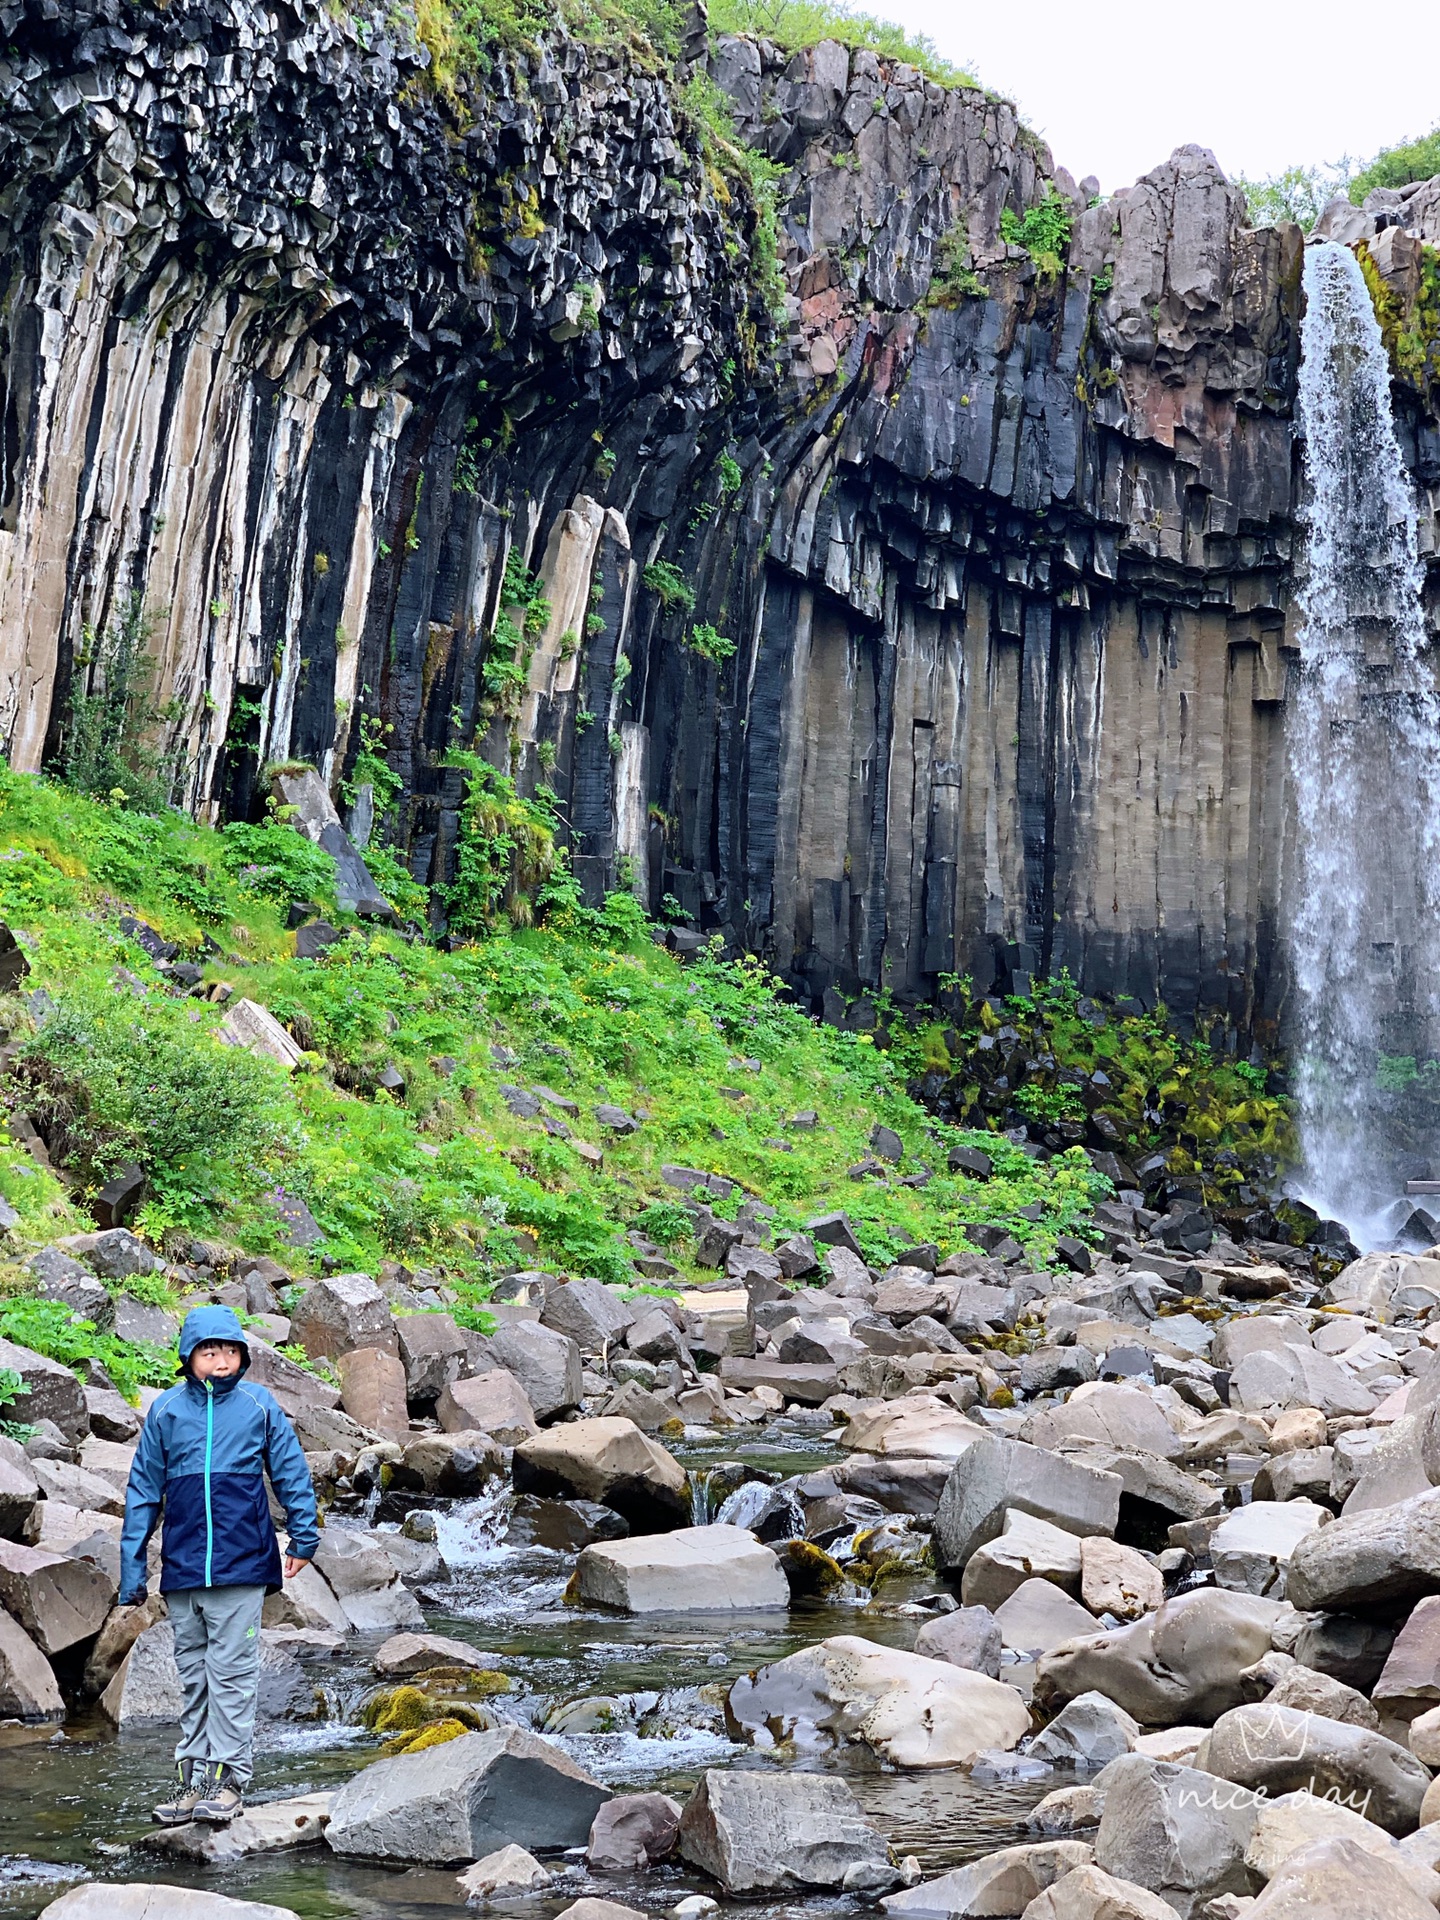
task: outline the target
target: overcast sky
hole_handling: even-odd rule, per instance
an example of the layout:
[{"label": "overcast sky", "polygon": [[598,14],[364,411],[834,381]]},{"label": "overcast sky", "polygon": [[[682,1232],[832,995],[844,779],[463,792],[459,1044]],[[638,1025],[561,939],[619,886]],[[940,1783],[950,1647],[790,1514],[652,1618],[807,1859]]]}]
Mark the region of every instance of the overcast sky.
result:
[{"label": "overcast sky", "polygon": [[1129,183],[1187,142],[1210,146],[1227,173],[1260,178],[1295,163],[1330,163],[1347,153],[1362,158],[1440,123],[1440,0],[1381,0],[1378,5],[1338,8],[1333,0],[1208,0],[1208,5],[1122,4],[1120,0],[1003,0],[862,0],[869,10],[929,35],[945,55],[972,70],[985,85],[1012,98],[1077,179],[1094,172],[1106,192]]}]

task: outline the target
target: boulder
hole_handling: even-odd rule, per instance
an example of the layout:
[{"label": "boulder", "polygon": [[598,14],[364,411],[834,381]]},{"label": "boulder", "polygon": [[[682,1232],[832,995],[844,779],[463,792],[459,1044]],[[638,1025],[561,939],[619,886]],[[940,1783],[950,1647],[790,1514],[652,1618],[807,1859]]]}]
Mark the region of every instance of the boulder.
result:
[{"label": "boulder", "polygon": [[1394,1835],[1413,1831],[1431,1777],[1409,1751],[1368,1728],[1266,1703],[1237,1707],[1220,1716],[1197,1753],[1196,1767],[1225,1780],[1272,1795],[1300,1790],[1333,1797]]},{"label": "boulder", "polygon": [[1099,1769],[1120,1755],[1133,1750],[1142,1730],[1134,1719],[1100,1693],[1091,1692],[1071,1700],[1030,1745],[1029,1754],[1054,1766]]},{"label": "boulder", "polygon": [[122,1294],[114,1303],[112,1329],[116,1337],[127,1342],[168,1347],[176,1344],[180,1328],[179,1317],[159,1307]]},{"label": "boulder", "polygon": [[1207,1723],[1245,1698],[1243,1673],[1269,1650],[1271,1626],[1284,1609],[1279,1602],[1218,1589],[1197,1589],[1166,1602],[1156,1613],[1116,1632],[1078,1639],[1043,1656],[1037,1666],[1036,1699],[1051,1707],[1091,1690],[1102,1692],[1147,1727]]},{"label": "boulder", "polygon": [[942,1876],[884,1897],[879,1906],[897,1920],[978,1920],[978,1916],[1019,1916],[1048,1888],[1077,1868],[1091,1864],[1094,1852],[1088,1844],[1072,1840],[1034,1842],[1005,1847]]},{"label": "boulder", "polygon": [[115,1607],[107,1617],[86,1659],[82,1680],[82,1692],[87,1700],[97,1699],[109,1685],[138,1637],[149,1627],[165,1617],[164,1600],[154,1593],[138,1606]]},{"label": "boulder", "polygon": [[295,1920],[294,1910],[267,1903],[241,1900],[201,1890],[156,1883],[118,1883],[94,1881],[74,1888],[42,1909],[41,1920]]},{"label": "boulder", "polygon": [[1136,1620],[1160,1607],[1164,1598],[1164,1579],[1158,1568],[1136,1550],[1098,1535],[1080,1541],[1081,1563],[1080,1600],[1093,1615],[1109,1614],[1122,1621]]},{"label": "boulder", "polygon": [[1379,1730],[1378,1715],[1363,1693],[1278,1651],[1273,1651],[1243,1675],[1247,1703],[1263,1699],[1276,1706],[1285,1706]]},{"label": "boulder", "polygon": [[[391,1557],[351,1529],[333,1523],[322,1530],[312,1566],[333,1593],[350,1628],[360,1631],[422,1630],[425,1623],[421,1607],[403,1583]],[[321,1620],[312,1624],[335,1625],[334,1620]]]},{"label": "boulder", "polygon": [[884,1458],[955,1461],[985,1433],[983,1429],[952,1406],[933,1398],[920,1405],[908,1398],[856,1411],[841,1436],[841,1445],[849,1450],[874,1454]]},{"label": "boulder", "polygon": [[993,1679],[999,1676],[1003,1643],[1000,1629],[992,1614],[984,1607],[964,1606],[926,1621],[917,1633],[914,1650],[917,1654],[984,1674]]},{"label": "boulder", "polygon": [[210,1865],[226,1865],[243,1858],[322,1843],[333,1802],[333,1792],[321,1791],[285,1800],[269,1801],[249,1806],[227,1826],[213,1826],[190,1823],[145,1834],[140,1843],[144,1850]]},{"label": "boulder", "polygon": [[54,1674],[46,1658],[17,1621],[6,1611],[0,1610],[0,1718],[34,1722],[58,1721],[64,1718],[65,1708]]},{"label": "boulder", "polygon": [[966,1449],[949,1474],[936,1514],[935,1545],[937,1565],[943,1570],[962,1568],[976,1549],[1000,1535],[1007,1510],[1019,1509],[1079,1535],[1113,1534],[1118,1519],[1120,1479],[1030,1445],[986,1434]]},{"label": "boulder", "polygon": [[115,1583],[90,1561],[0,1540],[0,1604],[17,1620],[44,1655],[51,1656],[99,1632],[116,1597]]},{"label": "boulder", "polygon": [[610,1289],[597,1280],[581,1278],[548,1289],[541,1315],[541,1325],[573,1340],[585,1352],[600,1353],[612,1342],[617,1343],[636,1319],[635,1312]]},{"label": "boulder", "polygon": [[1048,1580],[1067,1593],[1078,1594],[1081,1576],[1081,1542],[1075,1535],[1019,1509],[1009,1509],[1004,1516],[1000,1536],[977,1549],[965,1565],[961,1589],[963,1603],[995,1610],[1031,1577]]},{"label": "boulder", "polygon": [[51,1419],[72,1444],[78,1444],[88,1431],[88,1415],[82,1386],[76,1375],[69,1367],[0,1337],[0,1372],[8,1370],[18,1374],[27,1391],[23,1401],[23,1418],[28,1424]]},{"label": "boulder", "polygon": [[1287,1596],[1297,1609],[1339,1611],[1388,1607],[1440,1591],[1440,1492],[1439,1488],[1389,1506],[1347,1515],[1301,1540],[1292,1553],[1287,1575]]},{"label": "boulder", "polygon": [[612,1796],[554,1744],[525,1729],[508,1725],[372,1764],[350,1779],[336,1795],[326,1839],[335,1852],[351,1856],[441,1864],[475,1860],[511,1842],[535,1852],[584,1846],[599,1807]]},{"label": "boulder", "polygon": [[588,1500],[607,1506],[624,1517],[634,1532],[650,1532],[677,1527],[689,1518],[690,1498],[686,1472],[661,1444],[646,1436],[632,1421],[621,1416],[602,1416],[563,1423],[516,1446],[513,1477],[517,1493]]},{"label": "boulder", "polygon": [[1141,1389],[1097,1380],[1077,1387],[1062,1405],[1047,1407],[1031,1415],[1020,1430],[1023,1441],[1051,1449],[1092,1443],[1111,1447],[1152,1453],[1163,1459],[1178,1459],[1184,1446],[1155,1401]]},{"label": "boulder", "polygon": [[39,1486],[29,1461],[20,1446],[6,1436],[0,1434],[0,1539],[14,1539],[20,1537],[40,1496]]},{"label": "boulder", "polygon": [[554,1920],[648,1920],[648,1916],[642,1910],[630,1907],[622,1903],[591,1896],[584,1896],[563,1907]]},{"label": "boulder", "polygon": [[428,1493],[461,1497],[473,1495],[505,1471],[501,1439],[483,1430],[461,1430],[427,1434],[406,1444],[400,1463],[392,1463],[392,1485],[401,1490],[422,1490]]},{"label": "boulder", "polygon": [[[1301,1789],[1263,1803],[1245,1854],[1246,1865],[1254,1881],[1266,1884],[1292,1856],[1319,1841],[1345,1837],[1367,1853],[1395,1855],[1395,1840],[1378,1825],[1337,1802]],[[1435,1890],[1440,1895],[1440,1881]]]},{"label": "boulder", "polygon": [[587,1857],[592,1871],[620,1873],[643,1870],[670,1855],[676,1846],[682,1810],[680,1803],[661,1792],[619,1794],[600,1808],[589,1834]]},{"label": "boulder", "polygon": [[436,1413],[442,1427],[448,1432],[483,1432],[503,1446],[517,1446],[540,1430],[532,1405],[517,1377],[507,1369],[497,1368],[445,1384],[437,1398]]},{"label": "boulder", "polygon": [[1308,1847],[1284,1863],[1246,1914],[1245,1920],[1358,1920],[1358,1916],[1383,1916],[1383,1920],[1434,1920],[1434,1902],[1420,1893],[1404,1870],[1386,1857],[1379,1857],[1346,1838],[1331,1838]]},{"label": "boulder", "polygon": [[1001,1630],[1003,1644],[1017,1652],[1034,1657],[1074,1639],[1095,1632],[1099,1622],[1076,1601],[1045,1579],[1029,1579],[996,1609],[995,1617]]},{"label": "boulder", "polygon": [[491,1339],[490,1352],[496,1362],[513,1374],[523,1388],[538,1421],[545,1422],[578,1406],[583,1394],[581,1351],[573,1339],[537,1322],[518,1321],[501,1327]]},{"label": "boulder", "polygon": [[1292,1341],[1280,1351],[1256,1351],[1244,1357],[1232,1371],[1230,1387],[1232,1404],[1246,1411],[1262,1412],[1270,1406],[1315,1408],[1328,1418],[1369,1413],[1376,1405],[1375,1396],[1333,1358]]},{"label": "boulder", "polygon": [[372,1669],[384,1679],[395,1679],[443,1668],[456,1669],[491,1670],[494,1665],[493,1659],[467,1643],[429,1633],[404,1632],[394,1635],[382,1643],[372,1656]]},{"label": "boulder", "polygon": [[303,1629],[327,1630],[347,1634],[353,1630],[348,1614],[326,1579],[313,1565],[306,1564],[291,1578],[284,1580],[281,1593],[268,1595],[264,1604],[262,1619],[265,1626],[292,1626]]},{"label": "boulder", "polygon": [[1117,1878],[1138,1883],[1161,1895],[1186,1920],[1209,1901],[1226,1893],[1247,1894],[1250,1886],[1244,1858],[1263,1801],[1261,1796],[1239,1787],[1222,1787],[1206,1773],[1134,1753],[1115,1760],[1103,1773],[1104,1809],[1094,1843],[1096,1865]]},{"label": "boulder", "polygon": [[468,1906],[473,1908],[518,1899],[548,1887],[553,1879],[552,1874],[523,1847],[508,1843],[475,1863],[459,1876],[458,1884]]},{"label": "boulder", "polygon": [[291,1316],[291,1339],[303,1346],[310,1359],[334,1358],[361,1347],[377,1347],[398,1357],[398,1340],[388,1300],[373,1279],[363,1273],[339,1274],[313,1283],[305,1290]]},{"label": "boulder", "polygon": [[1382,1713],[1396,1720],[1410,1721],[1440,1703],[1440,1595],[1420,1600],[1399,1633],[1373,1691],[1373,1704]]},{"label": "boulder", "polygon": [[53,1502],[89,1513],[123,1517],[125,1495],[112,1481],[63,1460],[37,1457],[31,1461],[32,1470],[47,1502]]},{"label": "boulder", "polygon": [[406,1371],[397,1353],[373,1346],[361,1346],[341,1353],[335,1363],[341,1383],[341,1401],[345,1412],[361,1426],[374,1433],[401,1440],[409,1439]]},{"label": "boulder", "polygon": [[467,1365],[468,1347],[466,1339],[450,1314],[441,1312],[418,1312],[394,1316],[394,1320],[399,1356],[405,1371],[407,1398],[412,1401],[427,1402],[437,1400],[446,1387],[459,1378]]},{"label": "boulder", "polygon": [[716,1525],[591,1544],[583,1549],[577,1562],[572,1589],[579,1601],[632,1613],[672,1612],[777,1611],[789,1607],[789,1586],[777,1556],[746,1529]]},{"label": "boulder", "polygon": [[1175,1920],[1176,1908],[1144,1887],[1116,1878],[1094,1865],[1078,1867],[1059,1880],[1026,1908],[1022,1920]]},{"label": "boulder", "polygon": [[511,1508],[506,1530],[507,1543],[517,1545],[537,1545],[554,1551],[575,1554],[593,1542],[626,1538],[630,1530],[627,1522],[610,1508],[594,1502],[554,1500],[532,1495],[522,1495],[517,1498]]},{"label": "boulder", "polygon": [[917,1769],[970,1766],[983,1750],[1013,1748],[1029,1729],[1030,1715],[1014,1689],[977,1672],[888,1648],[853,1635],[831,1637],[737,1679],[728,1696],[727,1719],[747,1734],[763,1728],[776,1739],[789,1738],[799,1729],[810,1740],[828,1736],[837,1746],[861,1741],[894,1766]]},{"label": "boulder", "polygon": [[736,1770],[706,1770],[683,1809],[678,1842],[680,1855],[733,1894],[850,1889],[892,1885],[895,1878],[885,1840],[864,1817],[848,1784],[835,1776]]},{"label": "boulder", "polygon": [[102,1441],[123,1444],[137,1441],[144,1417],[139,1410],[130,1406],[117,1391],[99,1387],[87,1387],[83,1389],[89,1421],[90,1433]]},{"label": "boulder", "polygon": [[1332,1519],[1329,1509],[1303,1499],[1282,1503],[1256,1500],[1231,1512],[1211,1534],[1210,1554],[1218,1586],[1284,1599],[1286,1573],[1292,1554],[1300,1542]]},{"label": "boulder", "polygon": [[89,1320],[98,1327],[109,1327],[113,1310],[109,1291],[91,1270],[56,1247],[41,1248],[26,1264],[34,1280],[38,1297],[65,1305],[74,1316]]},{"label": "boulder", "polygon": [[295,1070],[303,1056],[303,1049],[267,1009],[247,998],[241,998],[228,1006],[216,1036],[224,1043],[241,1047],[275,1063],[288,1073]]},{"label": "boulder", "polygon": [[101,1709],[116,1726],[128,1730],[175,1725],[180,1719],[182,1697],[174,1650],[174,1629],[168,1620],[161,1620],[141,1631],[99,1701]]}]

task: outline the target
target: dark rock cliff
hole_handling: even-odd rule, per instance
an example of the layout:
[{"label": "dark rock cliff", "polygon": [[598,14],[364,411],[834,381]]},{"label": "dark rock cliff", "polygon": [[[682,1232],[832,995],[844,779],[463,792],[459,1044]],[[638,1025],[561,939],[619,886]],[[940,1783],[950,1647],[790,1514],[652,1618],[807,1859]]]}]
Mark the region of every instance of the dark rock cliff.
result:
[{"label": "dark rock cliff", "polygon": [[[380,17],[260,0],[175,0],[161,10],[107,0],[0,0],[0,728],[16,766],[53,756],[93,637],[141,596],[190,805],[216,814],[254,811],[265,761],[311,758],[337,789],[372,714],[405,785],[404,840],[418,877],[444,874],[462,788],[445,752],[474,743],[524,787],[554,784],[587,889],[624,880],[767,956],[817,1007],[866,989],[923,995],[951,972],[989,984],[1064,963],[1085,983],[1248,1026],[1280,1010],[1275,918],[1284,818],[1282,723],[1298,468],[1291,427],[1302,255],[1298,229],[1248,230],[1242,198],[1201,149],[1182,149],[1132,189],[1094,207],[1004,104],[828,42],[791,60],[745,40],[721,41],[709,62],[747,140],[779,162],[784,317],[761,290],[764,235],[750,192],[668,80],[627,56],[556,36],[540,54],[503,60],[461,105],[427,84],[424,53]],[[1075,206],[1068,270],[1048,279],[1001,225],[1051,192]],[[1408,418],[1417,480],[1440,482],[1434,421],[1418,392]],[[520,617],[521,567],[539,574],[549,612]],[[694,643],[697,622],[736,643],[719,665]],[[938,263],[951,305],[926,299]]]}]

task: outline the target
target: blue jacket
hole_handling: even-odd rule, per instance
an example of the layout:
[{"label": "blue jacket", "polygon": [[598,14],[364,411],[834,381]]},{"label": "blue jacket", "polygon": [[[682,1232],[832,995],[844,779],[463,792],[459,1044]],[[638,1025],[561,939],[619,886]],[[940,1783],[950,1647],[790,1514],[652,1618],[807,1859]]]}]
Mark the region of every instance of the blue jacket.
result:
[{"label": "blue jacket", "polygon": [[[292,1554],[312,1559],[318,1547],[316,1502],[310,1472],[294,1430],[280,1405],[264,1387],[244,1380],[250,1357],[241,1325],[230,1307],[208,1305],[191,1310],[184,1323],[178,1346],[185,1377],[154,1402],[146,1418],[128,1481],[121,1544],[120,1602],[127,1605],[144,1597],[147,1583],[146,1550],[164,1505],[161,1590],[260,1584],[273,1592],[282,1586],[280,1551],[265,1488],[266,1471],[286,1514]],[[199,1383],[189,1373],[189,1359],[197,1345],[206,1340],[224,1340],[242,1346],[242,1371],[228,1381]]]}]

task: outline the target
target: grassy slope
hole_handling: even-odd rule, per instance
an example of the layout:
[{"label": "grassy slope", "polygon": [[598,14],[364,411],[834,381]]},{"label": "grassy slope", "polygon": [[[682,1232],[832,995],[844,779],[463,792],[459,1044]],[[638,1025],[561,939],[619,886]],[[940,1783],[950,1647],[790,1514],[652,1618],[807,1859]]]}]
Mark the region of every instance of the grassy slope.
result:
[{"label": "grassy slope", "polygon": [[[1039,1168],[1006,1142],[942,1127],[905,1094],[903,1066],[864,1037],[828,1030],[778,1001],[761,967],[704,957],[686,967],[653,945],[630,900],[537,929],[502,933],[451,954],[357,927],[319,961],[297,961],[282,916],[290,877],[241,858],[256,847],[179,819],[136,816],[35,779],[0,772],[0,913],[25,944],[33,968],[24,993],[43,987],[57,1006],[37,1030],[23,993],[5,1004],[16,1058],[6,1088],[12,1112],[48,1102],[67,1118],[84,1187],[135,1156],[147,1167],[151,1193],[138,1223],[154,1240],[192,1235],[305,1264],[286,1244],[268,1195],[278,1186],[306,1200],[327,1236],[320,1251],[373,1272],[384,1258],[441,1268],[477,1301],[516,1252],[514,1228],[534,1235],[543,1265],[615,1279],[631,1277],[624,1226],[674,1227],[673,1195],[659,1174],[666,1161],[722,1172],[776,1208],[787,1229],[816,1212],[845,1207],[873,1258],[929,1238],[951,1248],[969,1221],[1002,1220],[1040,1262],[1104,1189],[1078,1152]],[[213,1040],[222,1009],[170,993],[150,957],[118,928],[126,908],[204,963],[205,975],[270,1008],[311,1052],[295,1076],[255,1066]],[[0,1185],[32,1243],[75,1228],[85,1195],[38,1171],[19,1147],[0,1147]],[[507,1108],[499,1087],[542,1082],[580,1103],[575,1138],[603,1147],[603,1167]],[[924,1163],[935,1175],[923,1189],[846,1177],[881,1121],[906,1143],[901,1175]],[[949,1145],[983,1138],[1000,1174],[984,1183],[945,1173]],[[592,1110],[606,1101],[649,1116],[628,1139],[606,1136]],[[404,1095],[393,1097],[375,1084],[391,1064],[405,1077]],[[309,851],[289,829],[275,828],[272,852]],[[803,1108],[820,1117],[810,1132],[787,1124]],[[1041,1221],[1017,1212],[1039,1200]]]}]

